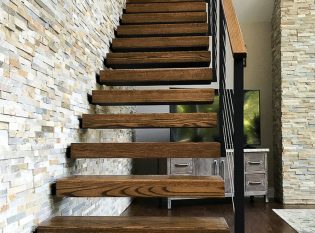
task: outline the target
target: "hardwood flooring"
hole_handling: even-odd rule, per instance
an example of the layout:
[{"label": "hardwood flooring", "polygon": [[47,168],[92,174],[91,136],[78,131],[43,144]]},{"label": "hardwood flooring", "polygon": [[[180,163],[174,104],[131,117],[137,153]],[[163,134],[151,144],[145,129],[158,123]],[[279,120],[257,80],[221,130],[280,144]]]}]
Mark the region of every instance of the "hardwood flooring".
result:
[{"label": "hardwood flooring", "polygon": [[[232,233],[234,232],[233,229],[233,212],[230,200],[218,200],[214,201],[208,200],[190,200],[172,201],[172,210],[168,210],[164,204],[162,207],[157,199],[153,200],[136,199],[133,203],[122,215],[125,216],[186,216],[205,217],[224,217],[227,221]],[[277,203],[271,203],[265,204],[263,200],[256,198],[254,202],[246,201],[245,209],[246,217],[246,233],[296,233],[296,231],[290,227],[287,223],[274,213],[272,209],[280,209],[287,208],[291,209],[310,208],[315,208],[315,206],[293,205],[284,205]]]}]

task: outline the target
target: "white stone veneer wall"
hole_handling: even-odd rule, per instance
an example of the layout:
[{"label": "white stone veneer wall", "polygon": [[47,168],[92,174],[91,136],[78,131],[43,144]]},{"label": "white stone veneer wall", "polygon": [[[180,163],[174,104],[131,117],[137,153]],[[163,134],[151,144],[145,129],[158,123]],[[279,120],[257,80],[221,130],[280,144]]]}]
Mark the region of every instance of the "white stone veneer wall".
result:
[{"label": "white stone veneer wall", "polygon": [[0,233],[28,233],[40,222],[54,215],[119,215],[129,204],[129,198],[57,198],[51,195],[50,185],[58,178],[74,174],[131,174],[131,160],[123,159],[99,159],[74,161],[66,159],[65,150],[72,142],[120,142],[132,140],[132,132],[128,130],[80,130],[78,119],[83,113],[130,113],[134,109],[117,107],[103,108],[88,105],[87,94],[93,90],[103,88],[95,83],[95,75],[102,67],[103,59],[108,51],[110,42],[124,5],[125,0],[0,0],[0,7]]},{"label": "white stone veneer wall", "polygon": [[274,74],[274,81],[273,85],[275,109],[274,128],[275,149],[279,174],[278,178],[282,179],[278,184],[281,192],[280,196],[286,204],[294,203],[311,204],[315,204],[315,29],[314,25],[315,19],[315,0],[277,0],[273,24],[274,28],[273,44],[274,60],[273,68]]}]

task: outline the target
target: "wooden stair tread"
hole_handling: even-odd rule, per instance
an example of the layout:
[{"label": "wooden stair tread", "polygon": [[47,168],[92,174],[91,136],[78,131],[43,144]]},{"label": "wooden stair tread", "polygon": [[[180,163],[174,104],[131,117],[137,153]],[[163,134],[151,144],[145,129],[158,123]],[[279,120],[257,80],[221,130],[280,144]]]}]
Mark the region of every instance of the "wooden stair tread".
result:
[{"label": "wooden stair tread", "polygon": [[102,105],[154,105],[152,104],[160,105],[183,104],[208,104],[213,103],[215,93],[214,89],[207,88],[201,89],[193,88],[188,89],[175,89],[135,90],[94,90],[92,93],[92,103]]},{"label": "wooden stair tread", "polygon": [[155,24],[154,26],[150,25],[122,25],[118,26],[116,33],[117,37],[128,37],[151,36],[155,36],[186,35],[208,35],[208,25],[205,23],[187,23],[183,24],[177,23],[179,24]]},{"label": "wooden stair tread", "polygon": [[161,51],[161,50],[165,51],[174,50],[208,50],[209,46],[209,37],[205,36],[189,36],[187,37],[164,37],[132,38],[115,38],[112,43],[111,50],[114,51],[152,51],[156,50]]},{"label": "wooden stair tread", "polygon": [[121,21],[121,24],[139,24],[170,23],[205,23],[207,20],[207,13],[205,12],[174,12],[170,13],[141,13],[127,14],[123,14]]},{"label": "wooden stair tread", "polygon": [[167,2],[165,3],[174,2],[204,2],[207,0],[127,0],[126,3],[160,3]]},{"label": "wooden stair tread", "polygon": [[205,128],[216,127],[217,123],[217,113],[153,113],[148,114],[144,113],[145,114],[83,114],[82,119],[82,128],[90,128],[99,129],[106,128],[110,129],[121,128],[179,128],[177,127],[194,128],[194,127]]},{"label": "wooden stair tread", "polygon": [[106,176],[97,176],[93,175],[87,176],[70,176],[56,181],[56,195],[64,197],[115,197],[216,197],[220,198],[224,197],[224,182],[221,176],[179,176],[157,175],[148,175]]},{"label": "wooden stair tread", "polygon": [[163,143],[153,142],[135,142],[131,143],[75,143],[71,144],[70,154],[71,158],[75,159],[82,158],[217,158],[221,156],[220,143],[214,142],[167,142]]},{"label": "wooden stair tread", "polygon": [[138,216],[133,216],[129,217],[125,216],[113,217],[98,217],[94,216],[84,217],[55,217],[42,223],[37,229],[38,233],[80,233],[84,232],[95,233],[195,233],[229,233],[229,228],[224,218],[204,217],[160,217]]},{"label": "wooden stair tread", "polygon": [[102,70],[100,74],[99,84],[121,86],[147,85],[177,85],[204,84],[210,84],[212,80],[212,69],[208,68],[192,68],[194,69],[187,68],[182,69],[143,69],[145,70],[137,69],[114,70],[110,69]]},{"label": "wooden stair tread", "polygon": [[151,3],[131,4],[127,4],[125,12],[128,13],[143,13],[164,12],[191,12],[206,11],[207,6],[206,2],[169,2],[165,3]]},{"label": "wooden stair tread", "polygon": [[211,59],[211,53],[208,51],[179,51],[175,52],[139,52],[117,53],[108,53],[106,60],[106,66],[113,68],[154,68],[158,67],[163,68],[180,67],[205,66],[209,66]]}]

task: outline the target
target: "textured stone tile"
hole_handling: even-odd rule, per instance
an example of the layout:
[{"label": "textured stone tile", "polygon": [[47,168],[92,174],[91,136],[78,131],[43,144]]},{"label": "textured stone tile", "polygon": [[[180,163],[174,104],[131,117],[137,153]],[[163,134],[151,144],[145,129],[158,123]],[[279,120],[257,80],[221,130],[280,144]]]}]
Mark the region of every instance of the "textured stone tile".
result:
[{"label": "textured stone tile", "polygon": [[51,184],[58,178],[75,174],[131,174],[131,159],[99,159],[70,161],[66,159],[65,152],[71,142],[94,142],[131,141],[133,136],[131,130],[80,130],[78,119],[83,113],[128,113],[134,110],[129,107],[92,107],[85,96],[94,89],[100,88],[95,81],[95,73],[103,68],[103,60],[109,50],[110,41],[114,34],[114,29],[117,25],[125,2],[124,0],[95,0],[85,1],[37,0],[31,1],[5,0],[0,3],[0,181],[0,232],[29,233],[36,224],[54,215],[118,215],[129,205],[130,198],[73,198],[59,199],[51,196]]},{"label": "textured stone tile", "polygon": [[273,17],[273,89],[274,113],[274,138],[276,165],[277,170],[276,179],[276,184],[278,196],[287,204],[315,204],[315,175],[309,164],[315,159],[315,129],[314,125],[315,113],[314,101],[315,95],[315,86],[314,82],[315,78],[315,59],[314,42],[315,34],[314,27],[315,15],[314,0],[294,1],[276,0]]}]

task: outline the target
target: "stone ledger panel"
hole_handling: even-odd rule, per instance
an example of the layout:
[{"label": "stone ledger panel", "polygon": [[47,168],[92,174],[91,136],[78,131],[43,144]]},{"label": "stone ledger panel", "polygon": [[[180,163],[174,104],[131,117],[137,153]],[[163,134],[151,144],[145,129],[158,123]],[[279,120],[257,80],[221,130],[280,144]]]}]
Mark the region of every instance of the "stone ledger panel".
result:
[{"label": "stone ledger panel", "polygon": [[63,199],[52,197],[50,185],[57,179],[72,174],[131,174],[131,159],[111,159],[67,160],[65,154],[66,148],[73,142],[120,142],[131,141],[133,133],[129,130],[80,130],[78,117],[87,113],[130,113],[134,109],[125,107],[96,107],[88,104],[87,93],[101,88],[95,81],[95,75],[103,66],[103,60],[109,50],[109,44],[114,35],[114,29],[118,24],[125,0],[77,0],[73,1],[49,0],[5,0],[0,2],[0,183],[0,233],[29,233],[36,224],[53,215],[118,215],[129,205],[129,199],[105,198],[93,198]]},{"label": "stone ledger panel", "polygon": [[302,203],[303,204],[315,204],[315,97],[315,33],[314,29],[315,15],[314,0],[295,1],[277,0],[276,2],[273,20],[273,76],[274,107],[275,111],[274,118],[274,129],[275,155],[278,173],[276,185],[279,189],[277,190],[279,195],[286,204]]}]

